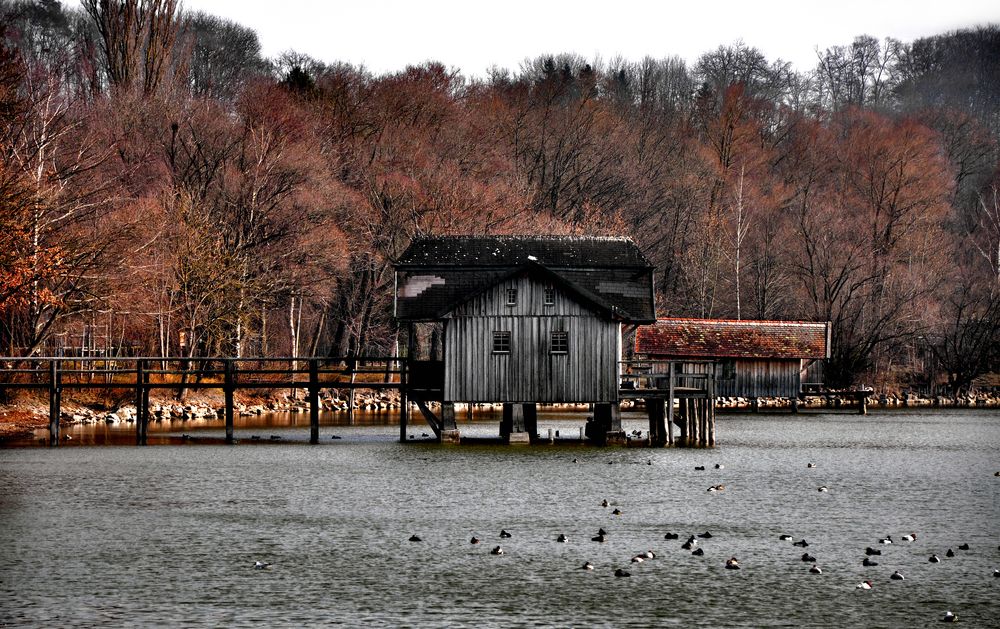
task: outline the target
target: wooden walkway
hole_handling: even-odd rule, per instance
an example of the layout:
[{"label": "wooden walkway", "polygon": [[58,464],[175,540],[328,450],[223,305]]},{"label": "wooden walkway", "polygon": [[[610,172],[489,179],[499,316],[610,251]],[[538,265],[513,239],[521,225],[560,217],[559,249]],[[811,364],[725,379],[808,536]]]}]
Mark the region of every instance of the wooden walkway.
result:
[{"label": "wooden walkway", "polygon": [[395,389],[400,391],[400,439],[404,441],[408,413],[406,360],[398,357],[258,358],[74,358],[46,357],[41,358],[0,359],[0,389],[29,389],[45,391],[49,394],[49,415],[50,445],[55,446],[59,444],[59,422],[63,390],[103,389],[133,392],[136,409],[136,444],[146,446],[149,417],[149,394],[152,389],[174,389],[181,395],[186,390],[222,390],[224,397],[224,412],[227,443],[234,443],[234,394],[237,390],[268,389],[303,389],[307,392],[310,420],[310,443],[319,443],[320,388],[348,389],[351,402],[356,389]]},{"label": "wooden walkway", "polygon": [[[224,396],[225,443],[234,443],[235,391],[258,389],[305,389],[310,417],[310,443],[319,443],[320,389],[347,389],[351,408],[356,389],[398,390],[400,398],[399,440],[405,443],[411,402],[415,403],[439,438],[441,433],[426,405],[431,402],[441,402],[443,369],[434,361],[409,361],[403,357],[341,357],[219,358],[187,358],[139,357],[135,358],[75,357],[0,358],[0,389],[30,389],[49,393],[49,445],[59,445],[62,391],[94,389],[131,393],[136,407],[136,445],[147,445],[150,390],[176,390],[181,398],[186,390],[221,390]],[[685,372],[685,366],[693,361],[623,361],[618,365],[621,375],[619,399],[644,399],[650,421],[650,437],[658,445],[674,444],[673,425],[680,427],[680,444],[714,446],[714,414],[715,367],[704,373]],[[674,400],[679,402],[679,417],[675,418]]]}]

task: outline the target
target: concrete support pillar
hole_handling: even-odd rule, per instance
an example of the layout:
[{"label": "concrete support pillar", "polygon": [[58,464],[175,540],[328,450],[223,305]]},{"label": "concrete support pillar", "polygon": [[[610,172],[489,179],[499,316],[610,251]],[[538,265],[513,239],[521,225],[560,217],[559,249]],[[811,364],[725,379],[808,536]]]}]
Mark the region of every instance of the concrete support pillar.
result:
[{"label": "concrete support pillar", "polygon": [[456,444],[460,442],[460,433],[457,427],[454,402],[442,402],[441,407],[441,430],[440,439],[442,443],[454,443]]},{"label": "concrete support pillar", "polygon": [[511,443],[528,443],[533,437],[533,431],[537,433],[537,419],[536,406],[533,402],[528,404],[516,403],[504,403],[500,433],[501,437]]}]

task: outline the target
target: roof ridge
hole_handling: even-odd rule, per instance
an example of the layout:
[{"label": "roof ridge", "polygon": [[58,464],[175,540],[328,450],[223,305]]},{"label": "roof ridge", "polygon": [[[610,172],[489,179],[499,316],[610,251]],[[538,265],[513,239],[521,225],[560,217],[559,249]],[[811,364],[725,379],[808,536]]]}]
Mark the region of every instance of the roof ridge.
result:
[{"label": "roof ridge", "polygon": [[732,319],[711,319],[692,317],[658,317],[656,322],[686,322],[709,323],[756,324],[804,325],[821,325],[825,326],[827,322],[823,321],[783,320]]}]

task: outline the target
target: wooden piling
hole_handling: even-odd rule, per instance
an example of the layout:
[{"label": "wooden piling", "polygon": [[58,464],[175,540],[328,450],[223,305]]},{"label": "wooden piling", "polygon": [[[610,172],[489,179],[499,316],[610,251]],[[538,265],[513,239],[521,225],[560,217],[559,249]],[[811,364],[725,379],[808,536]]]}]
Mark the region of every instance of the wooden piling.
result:
[{"label": "wooden piling", "polygon": [[347,366],[349,370],[351,387],[349,388],[348,399],[348,406],[347,410],[348,414],[348,425],[354,425],[355,390],[354,385],[356,381],[356,359],[352,354],[347,361]]},{"label": "wooden piling", "polygon": [[867,405],[868,391],[863,390],[856,393],[857,400],[858,404],[858,414],[863,415],[867,415]]},{"label": "wooden piling", "polygon": [[225,442],[228,444],[234,444],[234,402],[235,380],[235,367],[233,359],[226,359],[224,362],[224,381],[225,411],[225,427],[226,433]]},{"label": "wooden piling", "polygon": [[49,425],[50,437],[49,444],[51,448],[59,445],[60,434],[61,396],[61,385],[60,362],[57,360],[51,360],[50,365],[49,374],[50,378],[49,387],[50,406],[49,411]]},{"label": "wooden piling", "polygon": [[675,387],[674,379],[675,371],[675,364],[670,362],[668,368],[668,396],[666,401],[667,429],[667,440],[670,445],[674,444],[673,430],[674,426],[674,409]]},{"label": "wooden piling", "polygon": [[312,357],[309,361],[309,375],[308,398],[310,417],[310,444],[319,444],[319,417],[320,413],[319,394],[318,360]]},{"label": "wooden piling", "polygon": [[399,441],[405,444],[407,437],[407,433],[409,412],[409,405],[407,387],[407,375],[409,359],[409,355],[406,360],[399,363],[400,393],[399,420]]},{"label": "wooden piling", "polygon": [[147,438],[148,416],[145,405],[148,399],[146,392],[145,382],[146,374],[146,366],[144,360],[140,359],[136,361],[135,380],[136,432],[136,446],[147,446]]}]

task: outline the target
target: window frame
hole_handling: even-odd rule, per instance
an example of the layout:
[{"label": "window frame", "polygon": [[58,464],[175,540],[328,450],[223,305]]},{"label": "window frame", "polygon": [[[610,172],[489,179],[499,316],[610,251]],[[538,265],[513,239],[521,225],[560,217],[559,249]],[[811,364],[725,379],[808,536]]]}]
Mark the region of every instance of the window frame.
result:
[{"label": "window frame", "polygon": [[[492,330],[492,354],[497,355],[508,355],[511,353],[512,337],[511,331],[507,330]],[[506,349],[503,348],[505,344]]]},{"label": "window frame", "polygon": [[[549,336],[549,353],[556,355],[565,355],[569,353],[569,338],[567,330],[551,330]],[[557,334],[561,342],[557,342]]]},{"label": "window frame", "polygon": [[513,306],[517,306],[518,294],[518,290],[515,286],[515,288],[506,288],[506,299],[505,304],[509,307]]},{"label": "window frame", "polygon": [[544,288],[543,293],[543,306],[555,306],[555,288],[550,286]]}]

